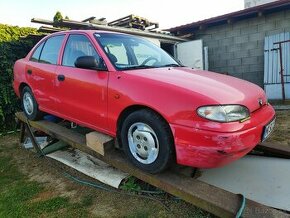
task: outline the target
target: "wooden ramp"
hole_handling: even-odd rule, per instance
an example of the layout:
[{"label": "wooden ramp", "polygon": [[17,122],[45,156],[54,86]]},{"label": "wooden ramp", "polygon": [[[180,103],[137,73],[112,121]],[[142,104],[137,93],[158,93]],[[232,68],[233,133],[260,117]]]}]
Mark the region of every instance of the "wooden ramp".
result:
[{"label": "wooden ramp", "polygon": [[[24,114],[25,113],[16,113],[16,117],[20,122],[22,127],[21,138],[23,137],[25,128],[30,129],[30,126],[36,129],[44,132],[52,137],[63,141],[74,147],[103,161],[133,176],[165,191],[190,203],[207,211],[220,217],[235,217],[241,206],[242,200],[240,196],[198,180],[182,174],[176,171],[172,171],[168,170],[160,174],[154,175],[143,172],[128,162],[121,151],[112,149],[103,156],[92,150],[86,146],[86,141],[85,136],[72,130],[48,121],[28,121]],[[242,217],[290,217],[289,214],[250,200],[246,198],[246,204]],[[279,148],[277,153],[283,153],[283,147]],[[263,150],[263,144],[259,148]],[[266,146],[269,150],[269,145]],[[274,150],[277,149],[277,145]]]}]

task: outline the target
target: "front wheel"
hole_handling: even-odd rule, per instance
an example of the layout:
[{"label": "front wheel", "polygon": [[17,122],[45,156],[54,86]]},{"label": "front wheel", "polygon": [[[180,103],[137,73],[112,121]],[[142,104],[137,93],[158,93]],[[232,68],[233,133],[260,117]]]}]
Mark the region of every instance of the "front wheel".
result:
[{"label": "front wheel", "polygon": [[141,169],[147,172],[152,173],[156,173],[160,172],[164,170],[172,163],[173,151],[174,144],[173,143],[173,139],[170,128],[166,121],[163,120],[161,116],[147,109],[136,111],[129,115],[125,120],[122,126],[121,133],[121,140],[124,151],[130,161],[135,165]]},{"label": "front wheel", "polygon": [[36,120],[40,119],[43,115],[43,113],[38,109],[38,105],[31,90],[28,86],[25,86],[22,91],[21,95],[21,99],[22,105],[24,112],[28,119],[32,120]]}]

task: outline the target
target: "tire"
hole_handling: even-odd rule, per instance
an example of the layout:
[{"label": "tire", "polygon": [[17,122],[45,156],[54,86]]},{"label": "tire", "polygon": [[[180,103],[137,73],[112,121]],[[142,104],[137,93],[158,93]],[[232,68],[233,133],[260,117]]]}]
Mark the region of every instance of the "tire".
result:
[{"label": "tire", "polygon": [[26,116],[29,120],[38,120],[42,118],[43,114],[38,108],[38,105],[31,90],[28,86],[25,86],[22,91],[21,96],[21,102],[23,110]]},{"label": "tire", "polygon": [[168,124],[161,116],[150,110],[146,109],[142,109],[132,113],[125,119],[121,128],[120,136],[123,150],[127,157],[134,165],[143,170],[150,173],[158,173],[165,170],[172,163],[173,159],[174,144],[172,135],[171,130]]}]

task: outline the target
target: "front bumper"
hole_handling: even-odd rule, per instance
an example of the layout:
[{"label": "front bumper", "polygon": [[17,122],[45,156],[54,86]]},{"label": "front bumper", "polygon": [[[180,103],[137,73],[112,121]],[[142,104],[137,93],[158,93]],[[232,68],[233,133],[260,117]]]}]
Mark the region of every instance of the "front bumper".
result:
[{"label": "front bumper", "polygon": [[[248,127],[239,131],[229,132],[222,132],[198,129],[199,128],[193,128],[177,125],[170,125],[175,139],[176,159],[178,164],[190,166],[198,168],[213,168],[222,166],[234,161],[242,157],[252,150],[257,144],[261,142],[264,126],[268,124],[275,116],[275,112],[272,106],[268,105],[251,114],[251,121],[245,121],[253,124],[249,129],[249,124],[244,126]],[[245,125],[238,122],[235,122],[239,125]]]}]

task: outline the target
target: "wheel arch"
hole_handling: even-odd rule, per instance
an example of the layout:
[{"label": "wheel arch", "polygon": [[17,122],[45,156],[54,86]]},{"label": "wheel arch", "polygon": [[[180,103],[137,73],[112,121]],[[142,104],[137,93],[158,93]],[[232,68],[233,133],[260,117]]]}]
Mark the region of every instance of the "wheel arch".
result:
[{"label": "wheel arch", "polygon": [[20,96],[22,95],[22,91],[26,85],[27,86],[30,88],[30,87],[27,83],[23,82],[21,84],[20,82],[19,88],[18,88]]}]

